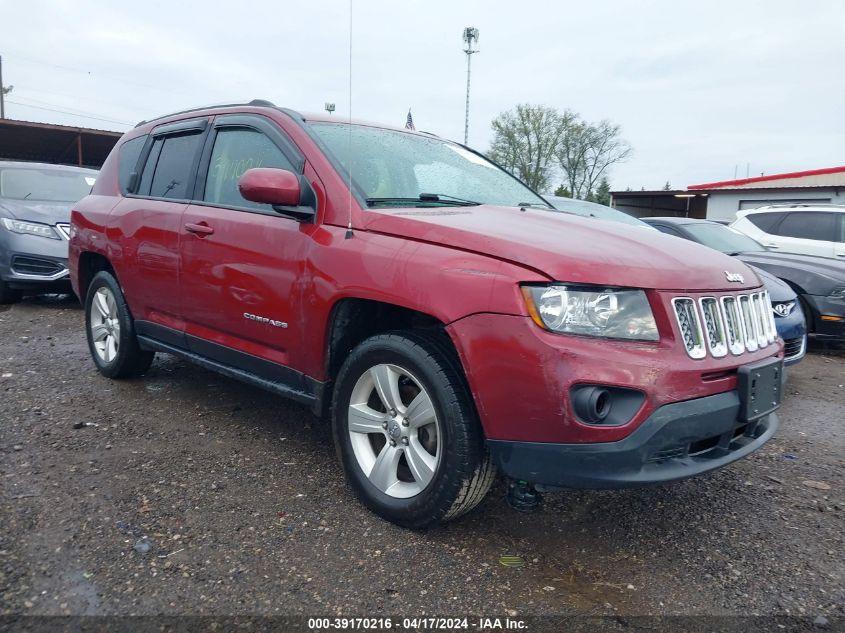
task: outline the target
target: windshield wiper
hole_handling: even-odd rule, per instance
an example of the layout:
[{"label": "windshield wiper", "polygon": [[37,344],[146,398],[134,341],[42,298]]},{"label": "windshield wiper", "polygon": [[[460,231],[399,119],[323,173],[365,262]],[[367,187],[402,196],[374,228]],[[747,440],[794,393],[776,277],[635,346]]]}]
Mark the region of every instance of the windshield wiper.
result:
[{"label": "windshield wiper", "polygon": [[369,206],[399,204],[412,206],[418,203],[439,203],[439,206],[476,206],[482,203],[452,196],[445,194],[422,193],[417,197],[375,197],[367,198],[366,202]]},{"label": "windshield wiper", "polygon": [[520,202],[515,206],[529,208],[550,209],[558,211],[559,209],[548,204],[542,203],[530,203]]}]

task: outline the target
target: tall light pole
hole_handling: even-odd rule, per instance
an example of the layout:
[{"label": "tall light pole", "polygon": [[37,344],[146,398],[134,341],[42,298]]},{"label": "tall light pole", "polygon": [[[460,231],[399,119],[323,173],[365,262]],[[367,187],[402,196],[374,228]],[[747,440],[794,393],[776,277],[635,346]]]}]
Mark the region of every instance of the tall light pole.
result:
[{"label": "tall light pole", "polygon": [[463,39],[466,45],[464,51],[467,57],[467,79],[466,98],[465,121],[465,127],[464,144],[468,144],[469,107],[470,101],[470,87],[471,65],[471,55],[480,51],[473,49],[473,44],[478,42],[479,36],[479,29],[472,27],[466,27],[463,32]]}]

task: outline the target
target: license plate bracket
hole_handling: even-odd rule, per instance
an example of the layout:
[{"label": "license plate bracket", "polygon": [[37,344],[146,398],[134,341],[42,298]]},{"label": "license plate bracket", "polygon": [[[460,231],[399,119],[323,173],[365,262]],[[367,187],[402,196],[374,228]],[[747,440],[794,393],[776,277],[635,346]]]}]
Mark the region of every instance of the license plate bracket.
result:
[{"label": "license plate bracket", "polygon": [[772,359],[738,368],[738,391],[741,404],[739,417],[742,422],[750,422],[758,419],[776,410],[780,406],[782,391],[783,363],[781,359]]}]

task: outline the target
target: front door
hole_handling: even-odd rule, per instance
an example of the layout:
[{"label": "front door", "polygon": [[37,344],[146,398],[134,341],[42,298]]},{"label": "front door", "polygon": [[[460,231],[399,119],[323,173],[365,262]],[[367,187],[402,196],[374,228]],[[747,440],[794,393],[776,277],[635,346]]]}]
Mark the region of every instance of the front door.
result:
[{"label": "front door", "polygon": [[288,367],[297,366],[297,344],[301,339],[301,325],[299,317],[300,285],[303,279],[311,226],[277,214],[270,206],[246,201],[239,193],[238,180],[246,169],[257,167],[275,167],[301,172],[302,160],[275,125],[258,116],[234,115],[216,118],[203,153],[194,200],[183,213],[180,241],[181,265],[182,312],[189,349],[224,364],[246,370],[269,380],[288,383],[299,379]]}]

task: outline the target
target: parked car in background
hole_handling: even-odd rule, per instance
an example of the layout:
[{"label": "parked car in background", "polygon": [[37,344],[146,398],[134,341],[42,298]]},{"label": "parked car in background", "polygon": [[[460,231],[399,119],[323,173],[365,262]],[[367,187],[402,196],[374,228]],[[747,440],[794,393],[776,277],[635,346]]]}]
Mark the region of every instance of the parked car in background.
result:
[{"label": "parked car in background", "polygon": [[810,255],[845,260],[845,205],[819,205],[797,204],[795,205],[775,205],[739,211],[731,227],[755,239],[768,249],[783,252]]},{"label": "parked car in background", "polygon": [[40,163],[0,162],[0,305],[19,301],[25,291],[38,293],[71,291],[67,263],[71,205],[88,194],[97,177],[96,170]]},{"label": "parked car in background", "polygon": [[757,450],[776,432],[781,395],[783,346],[776,334],[769,296],[756,274],[740,261],[659,233],[549,210],[544,200],[514,177],[465,146],[415,131],[341,121],[324,114],[310,116],[259,101],[182,112],[140,124],[122,137],[106,161],[92,193],[74,206],[69,261],[74,288],[85,301],[85,324],[92,361],[102,374],[115,379],[145,373],[157,352],[165,352],[300,401],[332,421],[335,447],[351,486],[367,507],[399,525],[419,528],[466,513],[482,500],[498,471],[510,478],[514,506],[535,499],[529,487],[614,488],[674,481],[720,468]]},{"label": "parked car in background", "polygon": [[620,222],[625,224],[648,228],[652,228],[637,218],[628,214],[608,206],[596,203],[571,198],[549,195],[544,195],[545,200],[552,204],[555,209],[571,213],[578,215]]},{"label": "parked car in background", "polygon": [[645,219],[648,223],[664,232],[691,240],[736,257],[751,266],[762,269],[787,283],[797,293],[806,321],[808,334],[820,337],[845,339],[845,263],[826,258],[771,251],[752,238],[729,227],[705,220],[688,218],[669,218],[659,217]]}]

